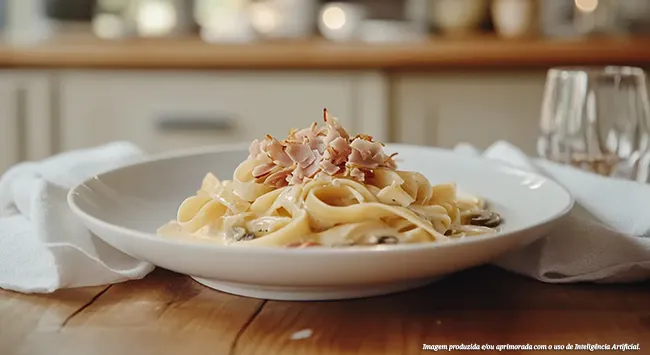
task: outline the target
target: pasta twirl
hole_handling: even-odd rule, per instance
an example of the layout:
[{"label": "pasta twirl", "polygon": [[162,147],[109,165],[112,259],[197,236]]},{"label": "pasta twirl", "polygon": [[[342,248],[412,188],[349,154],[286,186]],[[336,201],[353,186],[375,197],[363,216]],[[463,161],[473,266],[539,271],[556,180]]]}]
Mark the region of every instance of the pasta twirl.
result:
[{"label": "pasta twirl", "polygon": [[498,214],[488,211],[483,200],[472,196],[458,196],[455,184],[431,185],[427,178],[418,172],[399,171],[392,156],[385,154],[381,143],[366,135],[350,136],[337,120],[324,110],[324,126],[316,124],[301,130],[291,130],[288,137],[281,141],[267,135],[263,140],[254,140],[250,146],[248,158],[237,167],[231,180],[221,181],[211,173],[206,174],[199,190],[180,204],[176,219],[161,227],[157,233],[164,237],[186,236],[209,239],[221,244],[237,246],[342,246],[434,242],[442,242],[457,238],[494,233],[501,220]]}]

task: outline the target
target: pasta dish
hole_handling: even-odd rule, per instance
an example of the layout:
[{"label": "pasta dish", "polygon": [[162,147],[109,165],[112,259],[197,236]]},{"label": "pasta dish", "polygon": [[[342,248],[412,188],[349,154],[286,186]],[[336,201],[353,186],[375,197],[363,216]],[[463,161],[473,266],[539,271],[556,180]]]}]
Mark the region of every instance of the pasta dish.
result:
[{"label": "pasta dish", "polygon": [[254,140],[250,145],[248,157],[236,168],[232,180],[220,180],[209,172],[203,180],[200,189],[181,203],[175,219],[158,229],[158,235],[165,237],[191,237],[208,239],[220,244],[238,246],[304,247],[311,246],[341,247],[345,246],[437,242],[466,237],[495,233],[502,220],[497,213],[488,211],[484,199],[473,196],[460,196],[454,183],[433,185],[421,173],[398,170],[394,159],[396,154],[389,155],[384,152],[384,145],[363,134],[352,136],[342,127],[337,119],[324,110],[323,115],[324,124],[320,127],[315,121],[310,127],[300,130],[292,129],[287,138],[281,141],[268,135],[262,140]]}]

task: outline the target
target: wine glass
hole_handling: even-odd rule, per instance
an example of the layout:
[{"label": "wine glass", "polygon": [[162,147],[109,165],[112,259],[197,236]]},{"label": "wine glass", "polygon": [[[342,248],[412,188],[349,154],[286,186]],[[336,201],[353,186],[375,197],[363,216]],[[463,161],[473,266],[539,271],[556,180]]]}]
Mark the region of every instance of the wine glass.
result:
[{"label": "wine glass", "polygon": [[537,143],[538,154],[544,158],[564,164],[568,164],[603,175],[646,182],[649,178],[650,156],[648,141],[650,114],[646,84],[646,75],[642,69],[631,67],[608,66],[606,67],[576,67],[552,68],[548,72],[540,119],[541,133]]}]

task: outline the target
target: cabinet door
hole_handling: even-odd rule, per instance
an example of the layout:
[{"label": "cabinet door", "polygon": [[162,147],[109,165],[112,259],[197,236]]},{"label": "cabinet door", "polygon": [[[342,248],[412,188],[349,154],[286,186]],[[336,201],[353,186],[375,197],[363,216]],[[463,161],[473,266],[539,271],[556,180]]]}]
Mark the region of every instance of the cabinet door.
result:
[{"label": "cabinet door", "polygon": [[24,132],[21,138],[23,149],[23,154],[22,159],[31,160],[40,160],[49,156],[54,152],[55,124],[52,114],[53,105],[52,84],[52,74],[44,72],[29,72],[20,74],[19,89],[19,109],[21,125],[21,130]]},{"label": "cabinet door", "polygon": [[54,135],[52,128],[51,113],[51,87],[50,74],[45,72],[29,71],[5,71],[0,74],[0,174],[13,164],[26,160],[40,160],[51,155],[53,151],[52,139]]},{"label": "cabinet door", "polygon": [[12,74],[2,73],[0,76],[0,174],[4,173],[10,166],[18,162],[20,158],[20,142],[21,131],[19,123],[21,95],[16,81]]},{"label": "cabinet door", "polygon": [[531,155],[535,153],[535,143],[538,132],[538,123],[545,82],[545,71],[533,72],[461,73],[443,73],[423,75],[402,75],[396,78],[396,113],[394,117],[395,139],[403,143],[434,145],[450,149],[460,142],[467,142],[483,149],[498,140],[506,140],[518,146]]},{"label": "cabinet door", "polygon": [[270,134],[279,137],[286,136],[290,128],[308,127],[313,121],[322,121],[322,111],[325,107],[354,131],[359,130],[361,124],[355,116],[354,92],[355,76],[347,73],[329,72],[174,72],[167,71],[129,72],[107,72],[77,71],[63,73],[60,78],[60,149],[65,150],[86,147],[116,140],[129,140],[151,153],[171,149],[247,141]]}]

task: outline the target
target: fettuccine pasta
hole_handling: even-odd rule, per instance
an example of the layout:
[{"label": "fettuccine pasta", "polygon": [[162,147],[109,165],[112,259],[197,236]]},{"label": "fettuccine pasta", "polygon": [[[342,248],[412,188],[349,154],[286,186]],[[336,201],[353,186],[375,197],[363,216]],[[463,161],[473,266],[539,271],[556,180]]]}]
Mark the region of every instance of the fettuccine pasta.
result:
[{"label": "fettuccine pasta", "polygon": [[261,141],[256,140],[251,144],[248,158],[239,165],[231,180],[222,181],[210,173],[206,175],[199,190],[180,204],[176,219],[158,229],[158,235],[165,237],[187,237],[208,239],[220,244],[236,246],[300,247],[311,246],[342,246],[436,242],[443,242],[452,239],[494,233],[501,220],[498,214],[488,211],[483,200],[476,197],[459,195],[454,183],[433,185],[421,173],[397,170],[393,155],[389,156],[384,153],[382,144],[365,135],[350,136],[344,128],[324,110],[324,127],[315,124],[303,130],[291,130],[287,139],[280,141],[270,136]]}]

